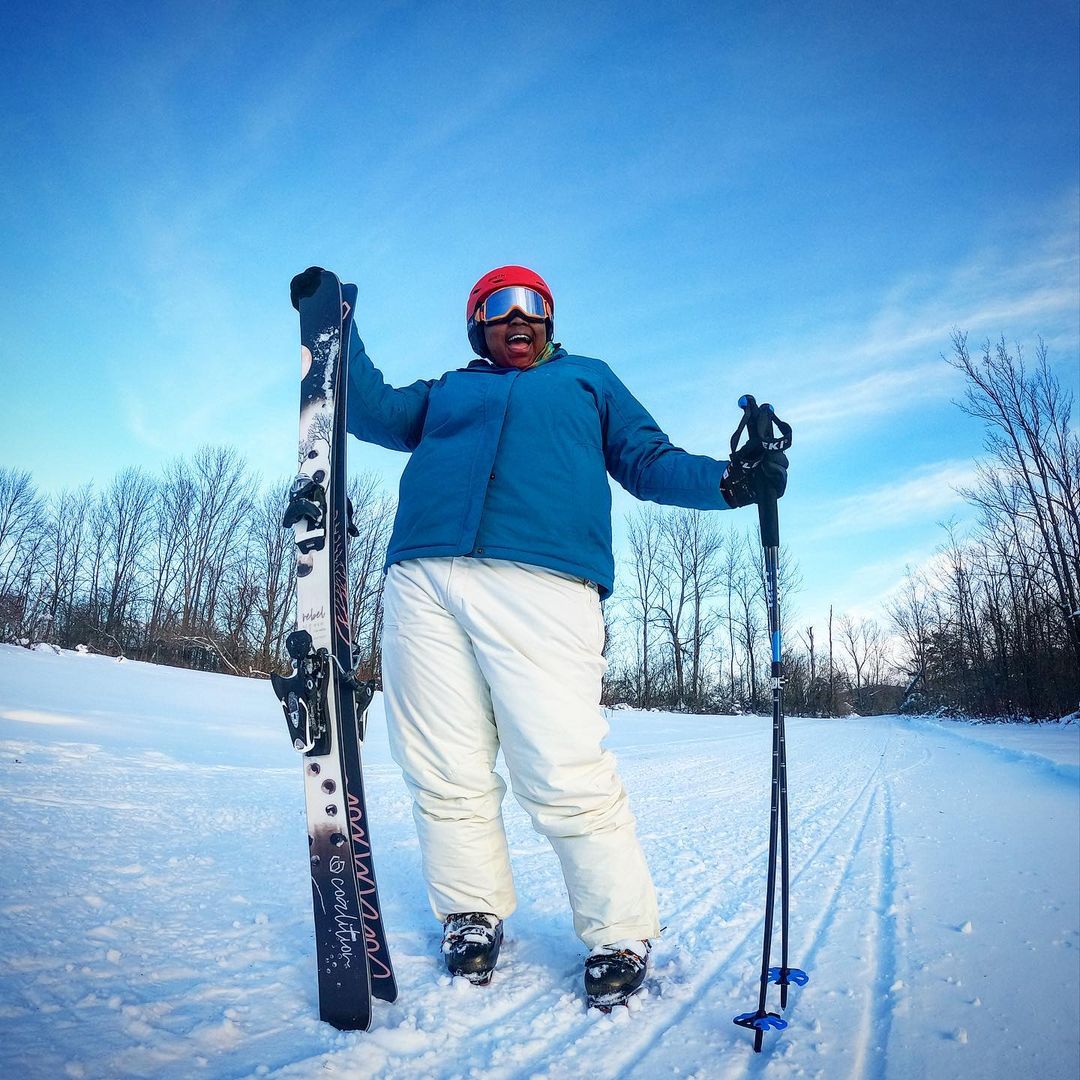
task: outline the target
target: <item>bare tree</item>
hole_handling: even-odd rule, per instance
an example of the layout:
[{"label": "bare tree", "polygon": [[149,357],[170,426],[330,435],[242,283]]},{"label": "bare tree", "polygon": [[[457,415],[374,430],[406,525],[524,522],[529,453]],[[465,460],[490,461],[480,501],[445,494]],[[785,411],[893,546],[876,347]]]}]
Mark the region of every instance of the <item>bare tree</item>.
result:
[{"label": "bare tree", "polygon": [[806,648],[808,665],[807,676],[806,711],[813,714],[821,707],[816,704],[816,699],[819,695],[814,626],[808,625],[802,632],[801,636]]},{"label": "bare tree", "polygon": [[44,503],[28,471],[2,467],[0,471],[0,633],[10,640],[23,636],[32,620],[33,582],[40,560],[40,540],[44,531],[45,515]]},{"label": "bare tree", "polygon": [[712,630],[712,623],[707,614],[705,605],[722,585],[721,555],[725,538],[721,531],[715,514],[699,510],[690,510],[681,512],[687,522],[685,527],[688,553],[688,573],[692,614],[690,694],[695,707],[701,708],[705,698],[704,677],[704,651]]},{"label": "bare tree", "polygon": [[659,563],[658,594],[656,608],[658,624],[665,635],[673,672],[672,704],[675,709],[685,708],[687,696],[686,676],[685,672],[689,629],[686,624],[692,608],[692,563],[693,557],[692,526],[686,512],[669,509],[661,514],[659,528]]},{"label": "bare tree", "polygon": [[1072,651],[1076,668],[1080,671],[1080,438],[1071,426],[1072,394],[1061,388],[1048,364],[1046,345],[1039,340],[1036,372],[1028,373],[1019,346],[1014,357],[1002,339],[994,347],[987,341],[978,362],[968,352],[966,334],[956,330],[953,336],[953,355],[948,361],[966,376],[968,383],[962,409],[986,423],[986,443],[993,465],[982,469],[979,486],[964,493],[991,517],[1009,513],[1030,527],[1031,536],[1046,557],[1053,597]]},{"label": "bare tree", "polygon": [[737,641],[743,652],[742,674],[747,704],[756,709],[762,704],[759,700],[758,663],[760,640],[766,629],[763,568],[761,564],[761,549],[757,533],[754,529],[743,534],[740,546],[740,558],[735,568],[735,574],[731,587],[736,603],[735,627]]},{"label": "bare tree", "polygon": [[180,554],[188,532],[193,526],[196,502],[196,487],[190,467],[183,459],[177,459],[165,466],[156,491],[152,530],[147,545],[147,567],[150,584],[149,612],[147,622],[147,637],[152,644],[163,637],[178,633],[180,629],[180,594],[181,565]]},{"label": "bare tree", "polygon": [[239,673],[246,659],[251,657],[253,651],[252,640],[262,582],[263,572],[249,541],[244,556],[230,561],[224,586],[219,595],[219,615],[215,629],[219,630],[214,646],[235,673]]},{"label": "bare tree", "polygon": [[833,631],[834,617],[833,606],[830,604],[828,623],[828,694],[827,716],[835,716],[837,711],[836,684],[836,667],[834,661],[834,635]]},{"label": "bare tree", "polygon": [[93,485],[87,484],[75,490],[63,489],[50,501],[44,550],[43,583],[43,601],[44,607],[42,635],[46,640],[53,641],[59,638],[62,643],[70,645],[76,608],[76,595],[85,552],[87,525],[93,500]]},{"label": "bare tree", "polygon": [[193,498],[189,508],[190,516],[181,535],[178,554],[180,562],[180,628],[182,633],[205,633],[213,626],[218,613],[219,593],[230,559],[235,551],[251,505],[253,484],[243,460],[234,448],[203,446],[194,453],[188,475],[193,486]]},{"label": "bare tree", "polygon": [[635,704],[643,708],[651,708],[655,703],[653,680],[651,631],[656,624],[660,593],[660,527],[661,513],[654,505],[641,505],[628,520],[627,531],[631,572],[631,587],[629,601],[631,620],[637,628],[637,640],[640,676]]},{"label": "bare tree", "polygon": [[728,697],[732,704],[739,698],[736,679],[736,631],[737,627],[736,608],[736,584],[742,571],[742,566],[746,556],[744,546],[732,541],[725,546],[722,570],[722,574],[726,604],[724,619],[727,627],[728,649]]},{"label": "bare tree", "polygon": [[250,541],[252,558],[259,571],[256,582],[254,648],[253,665],[260,672],[269,672],[279,665],[290,613],[294,604],[295,565],[293,531],[282,526],[283,509],[286,504],[290,482],[284,481],[274,485],[252,503],[250,522]]},{"label": "bare tree", "polygon": [[880,669],[883,655],[883,641],[880,628],[874,619],[856,620],[845,614],[839,618],[839,631],[841,645],[851,662],[854,679],[854,706],[861,713],[866,709],[865,689],[869,681],[868,672]]},{"label": "bare tree", "polygon": [[919,692],[923,701],[928,698],[928,677],[934,629],[933,609],[928,597],[930,589],[924,575],[909,570],[899,594],[887,607],[894,627],[901,637],[907,660],[907,675],[909,680],[904,697],[904,707],[911,708],[917,700],[915,696]]},{"label": "bare tree", "polygon": [[138,584],[139,560],[146,541],[146,529],[155,492],[155,482],[138,468],[128,468],[121,471],[102,494],[96,512],[97,524],[104,539],[104,553],[107,565],[102,632],[119,643],[130,644],[126,624],[138,599]]},{"label": "bare tree", "polygon": [[351,540],[349,551],[349,607],[354,656],[364,677],[377,677],[381,671],[382,602],[384,579],[383,566],[396,508],[395,501],[381,490],[375,474],[365,473],[351,480],[349,493],[357,536]]}]

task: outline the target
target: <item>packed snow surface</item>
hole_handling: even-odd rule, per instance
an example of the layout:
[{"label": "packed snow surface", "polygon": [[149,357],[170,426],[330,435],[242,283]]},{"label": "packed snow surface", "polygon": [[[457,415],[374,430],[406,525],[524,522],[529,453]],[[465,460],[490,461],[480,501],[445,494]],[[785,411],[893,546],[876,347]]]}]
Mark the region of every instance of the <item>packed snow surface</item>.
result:
[{"label": "packed snow surface", "polygon": [[443,974],[439,926],[427,908],[408,797],[388,754],[380,699],[373,706],[365,757],[377,872],[401,994],[394,1006],[375,1001],[372,1031],[343,1034],[318,1021],[300,765],[268,683],[91,656],[2,646],[0,654],[0,1075],[6,1078],[232,1077],[523,1078],[927,1078],[1077,1080],[1080,979],[1080,731],[1077,726],[990,727],[898,718],[788,721],[792,851],[791,963],[810,972],[810,985],[792,990],[786,1032],[767,1034],[761,1056],[731,1017],[756,1007],[766,857],[771,728],[768,719],[613,712],[611,738],[657,884],[666,931],[655,947],[645,994],[609,1016],[586,1011],[580,986],[584,949],[575,938],[557,861],[512,799],[505,806],[519,897],[494,981],[483,989]]}]

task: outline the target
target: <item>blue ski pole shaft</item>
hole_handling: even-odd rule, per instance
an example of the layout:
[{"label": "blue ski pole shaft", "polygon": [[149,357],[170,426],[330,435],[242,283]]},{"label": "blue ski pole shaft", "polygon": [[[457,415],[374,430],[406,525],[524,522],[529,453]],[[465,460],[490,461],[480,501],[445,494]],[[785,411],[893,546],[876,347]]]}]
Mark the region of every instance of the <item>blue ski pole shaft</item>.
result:
[{"label": "blue ski pole shaft", "polygon": [[[770,972],[771,946],[774,930],[780,781],[779,764],[781,750],[780,733],[774,708],[772,751],[772,764],[769,845],[765,920],[759,998],[759,1011],[765,1014]],[[760,1052],[763,1038],[763,1030],[759,1028],[755,1032],[754,1052]]]},{"label": "blue ski pole shaft", "polygon": [[782,1010],[787,1007],[789,960],[788,944],[789,940],[789,862],[786,761],[785,736],[781,718],[780,753],[780,766],[781,774],[780,789],[781,809],[780,814],[781,846],[781,966],[782,974],[780,998]]},{"label": "blue ski pole shaft", "polygon": [[778,570],[778,549],[765,548],[766,579],[770,582],[770,632],[772,640],[773,721],[778,749],[777,764],[779,811],[779,840],[781,880],[781,943],[780,996],[781,1009],[786,1008],[788,993],[788,962],[790,873],[785,718],[783,704],[782,641],[781,637],[777,580]]},{"label": "blue ski pole shaft", "polygon": [[[754,1029],[754,1052],[761,1052],[764,1030],[770,1026],[782,1029],[787,1023],[776,1014],[769,1013],[766,1008],[768,989],[774,970],[770,968],[771,948],[774,931],[778,848],[784,838],[781,832],[781,806],[783,742],[782,705],[780,694],[781,680],[777,677],[779,641],[778,608],[776,602],[776,547],[766,547],[765,552],[766,590],[768,599],[770,636],[773,650],[773,708],[769,837],[766,895],[758,1008],[756,1014],[743,1014],[734,1022]],[[782,900],[786,901],[786,882],[782,882]],[[782,912],[782,930],[786,920],[786,905]],[[786,935],[782,947],[786,967]]]},{"label": "blue ski pole shaft", "polygon": [[[784,751],[781,681],[777,673],[780,636],[776,581],[778,549],[775,545],[764,546],[765,580],[768,603],[768,621],[772,654],[772,754],[769,861],[766,898],[765,938],[763,953],[759,1009],[764,1012],[770,973],[770,959],[774,920],[778,838],[782,860],[786,863],[786,835],[784,805],[781,799],[783,788],[782,764]],[[763,544],[769,528],[778,532],[776,503],[775,499],[764,505],[758,503]],[[786,923],[786,874],[782,878],[782,931]],[[763,1032],[758,1028],[755,1039],[755,1050],[759,1052]],[[786,952],[786,933],[781,944]]]},{"label": "blue ski pole shaft", "polygon": [[[808,976],[800,969],[792,969],[789,964],[790,886],[790,860],[785,717],[783,703],[783,668],[778,579],[779,554],[775,499],[769,509],[761,509],[762,537],[764,548],[765,576],[769,613],[769,626],[772,651],[771,675],[772,679],[774,740],[777,747],[776,773],[778,780],[781,914],[781,966],[770,973],[770,979],[780,984],[780,1003],[783,1010],[787,1005],[789,984],[793,981],[798,985],[805,985]],[[766,544],[766,539],[776,541],[776,546]]]}]

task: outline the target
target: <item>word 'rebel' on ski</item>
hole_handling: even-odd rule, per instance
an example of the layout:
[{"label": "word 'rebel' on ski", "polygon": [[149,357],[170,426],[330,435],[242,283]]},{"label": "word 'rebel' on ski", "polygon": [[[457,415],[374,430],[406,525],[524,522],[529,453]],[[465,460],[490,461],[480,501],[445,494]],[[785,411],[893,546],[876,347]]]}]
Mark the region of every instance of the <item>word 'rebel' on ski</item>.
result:
[{"label": "word 'rebel' on ski", "polygon": [[346,492],[346,401],[349,339],[357,290],[329,272],[313,266],[292,280],[291,294],[301,322],[301,363],[299,465],[282,524],[293,529],[296,552],[297,627],[285,643],[294,668],[290,676],[272,675],[272,685],[284,711],[290,740],[303,757],[304,779],[321,1019],[342,1030],[366,1030],[371,1022],[371,996],[392,1002],[398,995],[385,935],[375,875],[362,772],[361,746],[365,713],[375,688],[354,674],[348,602],[348,538],[355,533]]}]

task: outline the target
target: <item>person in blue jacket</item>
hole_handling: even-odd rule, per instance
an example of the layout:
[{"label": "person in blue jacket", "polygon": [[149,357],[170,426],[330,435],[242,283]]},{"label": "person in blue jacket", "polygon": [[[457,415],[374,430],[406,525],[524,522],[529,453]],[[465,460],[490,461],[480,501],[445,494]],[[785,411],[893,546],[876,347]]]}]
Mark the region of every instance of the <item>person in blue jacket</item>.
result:
[{"label": "person in blue jacket", "polygon": [[[501,747],[515,796],[559,857],[578,935],[589,950],[584,973],[588,1002],[603,1007],[624,1002],[644,980],[650,947],[660,928],[655,892],[613,756],[601,746],[608,729],[599,703],[605,666],[602,600],[611,593],[614,575],[609,474],[637,498],[689,508],[722,509],[756,500],[748,470],[677,449],[604,361],[569,353],[554,341],[554,299],[546,281],[526,267],[504,266],[485,274],[469,293],[466,312],[468,339],[479,357],[463,369],[396,389],[387,385],[353,329],[347,427],[357,438],[411,454],[401,479],[398,509],[387,553],[382,652],[384,695],[391,750],[412,795],[429,903],[443,925],[443,950],[450,973],[487,984],[497,961],[505,920],[516,903],[501,809],[505,786],[494,765]],[[787,459],[773,454],[769,469],[781,495]]]}]

